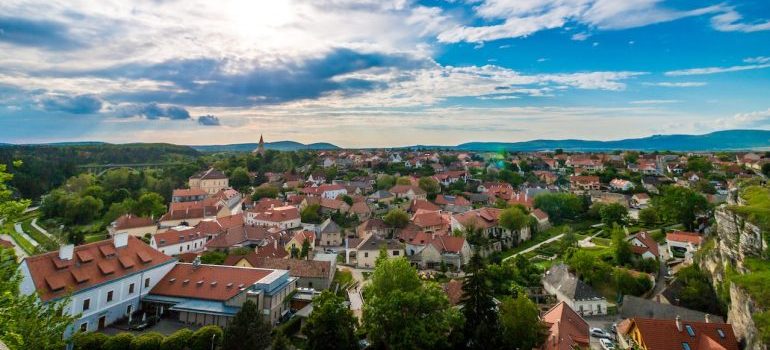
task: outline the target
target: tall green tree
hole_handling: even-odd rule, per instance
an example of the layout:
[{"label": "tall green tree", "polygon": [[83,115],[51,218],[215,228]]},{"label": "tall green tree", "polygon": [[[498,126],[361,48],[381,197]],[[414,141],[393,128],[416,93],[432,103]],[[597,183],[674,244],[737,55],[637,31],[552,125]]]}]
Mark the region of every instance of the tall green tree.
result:
[{"label": "tall green tree", "polygon": [[525,293],[519,293],[516,298],[505,298],[500,305],[500,340],[503,345],[501,348],[512,349],[534,349],[539,347],[546,339],[547,335],[547,331],[545,326],[539,318],[539,312],[536,305],[527,297]]},{"label": "tall green tree", "polygon": [[409,216],[404,210],[396,208],[391,210],[383,217],[383,221],[390,226],[396,228],[403,228],[408,224],[409,220]]},{"label": "tall green tree", "polygon": [[616,265],[624,266],[630,263],[633,253],[631,247],[631,243],[629,243],[623,230],[619,226],[615,225],[612,229],[612,245],[614,258]]},{"label": "tall green tree", "polygon": [[156,218],[162,216],[166,211],[166,207],[164,198],[160,194],[152,192],[150,192],[141,195],[136,203],[134,211],[136,215],[148,217],[152,216]]},{"label": "tall green tree", "polygon": [[342,298],[327,290],[313,300],[313,310],[306,323],[302,331],[307,337],[307,349],[310,350],[356,349],[358,345],[355,333],[356,318],[345,304]]},{"label": "tall green tree", "polygon": [[418,183],[420,188],[427,192],[428,199],[435,198],[437,194],[441,192],[441,187],[438,181],[431,177],[421,177]]},{"label": "tall green tree", "polygon": [[495,342],[498,329],[498,321],[496,308],[493,291],[485,269],[483,259],[477,250],[471,258],[467,266],[467,273],[463,281],[463,295],[460,303],[463,305],[463,312],[465,320],[464,329],[465,340],[469,349],[489,349],[497,347]]},{"label": "tall green tree", "polygon": [[263,316],[256,303],[250,300],[246,300],[243,304],[240,309],[224,332],[223,347],[228,350],[256,350],[267,349],[271,343],[270,333],[271,329],[270,325],[264,320]]},{"label": "tall green tree", "polygon": [[310,250],[311,246],[309,241],[306,237],[306,239],[304,239],[302,244],[300,253],[299,257],[303,259],[307,258],[310,252]]},{"label": "tall green tree", "polygon": [[251,177],[248,171],[245,167],[236,167],[232,172],[229,178],[229,183],[231,187],[240,191],[244,192],[248,189],[252,182]]},{"label": "tall green tree", "polygon": [[545,193],[539,195],[534,198],[534,207],[538,208],[544,211],[549,215],[549,219],[555,223],[559,223],[566,219],[571,219],[582,213],[583,209],[583,202],[581,198],[573,194],[567,193]]},{"label": "tall green tree", "polygon": [[602,222],[605,226],[609,227],[615,224],[619,224],[621,225],[625,223],[627,219],[628,215],[628,211],[626,207],[621,204],[617,203],[612,203],[601,206],[599,210],[599,214]]},{"label": "tall green tree", "polygon": [[363,311],[363,326],[375,348],[388,349],[442,349],[449,346],[448,333],[462,325],[462,315],[450,305],[446,295],[436,283],[422,284],[416,271],[405,258],[385,260],[378,264],[372,276],[372,283],[365,287],[364,294],[366,301]]},{"label": "tall green tree", "polygon": [[517,232],[528,226],[529,222],[529,215],[523,210],[517,206],[513,206],[503,210],[500,215],[499,222],[502,227],[509,230],[513,232]]},{"label": "tall green tree", "polygon": [[695,226],[695,221],[698,215],[705,213],[709,206],[708,202],[704,196],[688,188],[676,186],[666,186],[661,190],[661,194],[652,199],[653,206],[664,220],[664,221],[681,223],[689,230],[693,230]]}]

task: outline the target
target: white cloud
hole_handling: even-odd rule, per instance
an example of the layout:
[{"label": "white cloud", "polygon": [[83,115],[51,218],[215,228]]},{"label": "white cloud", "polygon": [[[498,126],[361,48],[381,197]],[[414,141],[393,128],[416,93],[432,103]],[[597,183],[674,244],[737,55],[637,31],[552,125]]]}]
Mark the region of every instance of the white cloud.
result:
[{"label": "white cloud", "polygon": [[666,104],[677,103],[681,102],[680,100],[668,99],[655,99],[651,100],[641,100],[631,101],[630,104],[639,104],[644,105],[648,104],[652,105],[659,104]]},{"label": "white cloud", "polygon": [[770,126],[770,107],[769,109],[744,113],[738,113],[729,118],[721,118],[715,121],[715,126],[719,128],[747,128],[766,127]]},{"label": "white cloud", "polygon": [[712,25],[716,30],[723,31],[737,31],[751,33],[749,32],[765,31],[770,30],[770,21],[765,20],[752,23],[741,22],[743,18],[733,7],[724,7],[723,12],[715,16],[711,20]]},{"label": "white cloud", "polygon": [[745,58],[743,61],[745,63],[755,64],[759,64],[770,63],[770,57],[760,56],[756,57]]},{"label": "white cloud", "polygon": [[676,88],[699,87],[707,85],[707,83],[705,82],[659,82],[655,83],[643,83],[643,85],[652,86],[667,87]]},{"label": "white cloud", "polygon": [[664,73],[667,76],[679,76],[702,75],[714,74],[721,73],[742,71],[759,69],[770,68],[770,63],[763,64],[759,64],[739,65],[724,67],[711,67],[697,68],[678,70],[668,71]]},{"label": "white cloud", "polygon": [[580,32],[580,33],[573,34],[571,37],[572,40],[579,41],[583,41],[590,37],[591,35],[588,33],[584,32]]}]

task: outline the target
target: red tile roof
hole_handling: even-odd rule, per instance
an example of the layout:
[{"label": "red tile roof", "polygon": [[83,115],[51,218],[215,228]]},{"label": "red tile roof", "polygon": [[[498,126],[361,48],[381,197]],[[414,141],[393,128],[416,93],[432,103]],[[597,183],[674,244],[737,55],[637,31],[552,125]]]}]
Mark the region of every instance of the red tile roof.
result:
[{"label": "red tile roof", "polygon": [[424,211],[440,211],[441,209],[440,207],[426,200],[417,200],[417,199],[412,201],[409,210],[410,212],[415,213],[421,210]]},{"label": "red tile roof", "polygon": [[577,347],[582,348],[588,348],[589,344],[589,324],[564,302],[560,302],[545,313],[542,317],[542,321],[545,322],[549,329],[549,334],[546,340],[540,350],[571,350]]},{"label": "red tile roof", "polygon": [[284,206],[280,207],[274,208],[264,212],[258,213],[254,216],[255,220],[279,223],[280,222],[295,220],[300,218],[300,213],[298,208],[291,206]]},{"label": "red tile roof", "polygon": [[[718,349],[733,350],[739,349],[731,324],[681,321],[681,330],[677,328],[676,320],[632,318],[627,333],[637,329],[641,334],[642,340],[648,349],[682,349],[685,342],[691,350],[714,350]],[[688,325],[692,332],[692,337],[688,331]]]},{"label": "red tile roof", "polygon": [[464,226],[474,226],[478,228],[484,229],[497,226],[499,223],[499,217],[502,211],[501,209],[493,208],[479,208],[481,209],[472,210],[464,213],[456,214],[453,216],[458,222]]},{"label": "red tile roof", "polygon": [[145,217],[141,217],[130,214],[124,214],[115,220],[115,226],[114,226],[116,230],[122,230],[134,228],[143,227],[155,226],[154,221],[150,218]]},{"label": "red tile roof", "polygon": [[447,295],[451,305],[458,305],[462,299],[463,294],[462,285],[462,280],[458,279],[452,279],[443,286],[443,288]]},{"label": "red tile roof", "polygon": [[331,263],[327,261],[303,260],[266,257],[258,257],[255,255],[250,254],[245,256],[239,256],[225,261],[225,265],[233,265],[242,259],[246,259],[251,266],[259,268],[278,269],[289,270],[289,276],[305,278],[329,278],[331,275]]},{"label": "red tile roof", "polygon": [[652,238],[648,232],[644,231],[637,234],[635,238],[645,245],[645,247],[632,246],[633,251],[640,255],[649,250],[654,256],[659,257],[659,247],[657,242]]},{"label": "red tile roof", "polygon": [[181,197],[202,196],[207,196],[208,194],[206,191],[200,188],[194,188],[192,189],[177,189],[173,190],[172,195],[172,197]]},{"label": "red tile roof", "polygon": [[394,194],[405,194],[409,192],[409,190],[411,190],[417,195],[425,194],[427,193],[418,186],[412,185],[396,185],[388,191]]},{"label": "red tile roof", "polygon": [[549,219],[549,215],[540,209],[535,209],[532,211],[532,215],[539,220],[544,220]]},{"label": "red tile roof", "polygon": [[465,243],[465,237],[460,237],[444,235],[436,235],[431,243],[440,253],[460,253]]},{"label": "red tile roof", "polygon": [[114,248],[113,238],[75,247],[72,260],[60,260],[58,251],[27,257],[21,262],[27,264],[33,281],[42,301],[46,301],[64,296],[71,292],[75,292],[117,279],[164,264],[174,259],[152,248],[136,237],[129,236],[126,247]]},{"label": "red tile roof", "polygon": [[162,247],[185,242],[189,242],[200,239],[203,239],[207,236],[194,227],[190,227],[188,228],[179,230],[175,229],[169,229],[165,231],[156,233],[153,237],[157,247]]},{"label": "red tile roof", "polygon": [[666,234],[666,239],[671,241],[691,243],[697,245],[701,244],[703,237],[696,233],[692,232],[679,231],[675,231]]},{"label": "red tile roof", "polygon": [[274,271],[269,269],[262,269],[228,266],[202,264],[196,268],[193,264],[183,263],[177,263],[172,270],[163,277],[150,292],[149,294],[165,296],[224,301],[232,298],[241,292],[241,288],[247,288],[256,283]]}]

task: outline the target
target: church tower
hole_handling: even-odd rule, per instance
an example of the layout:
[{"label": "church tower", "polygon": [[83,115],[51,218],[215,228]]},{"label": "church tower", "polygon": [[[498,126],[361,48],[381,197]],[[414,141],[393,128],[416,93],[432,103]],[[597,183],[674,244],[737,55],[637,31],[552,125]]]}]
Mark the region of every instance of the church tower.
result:
[{"label": "church tower", "polygon": [[253,153],[257,153],[263,156],[264,156],[265,152],[264,143],[262,135],[260,135],[260,137],[257,149],[253,151],[255,152]]}]

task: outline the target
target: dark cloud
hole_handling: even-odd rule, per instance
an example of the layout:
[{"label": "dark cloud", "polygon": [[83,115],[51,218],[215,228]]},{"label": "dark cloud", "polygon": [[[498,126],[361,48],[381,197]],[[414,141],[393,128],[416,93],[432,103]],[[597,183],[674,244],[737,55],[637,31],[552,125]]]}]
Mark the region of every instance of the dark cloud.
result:
[{"label": "dark cloud", "polygon": [[402,55],[375,53],[362,53],[347,49],[336,49],[324,56],[299,62],[292,61],[269,67],[259,67],[239,73],[228,73],[223,67],[231,62],[224,60],[206,59],[176,60],[150,65],[129,64],[87,73],[85,75],[111,78],[146,79],[171,82],[175,85],[174,91],[157,90],[114,94],[108,97],[115,100],[138,103],[153,102],[197,106],[248,106],[264,104],[272,104],[304,99],[314,99],[333,92],[349,95],[386,87],[384,82],[350,78],[341,80],[338,76],[370,69],[385,69],[389,68],[412,69],[429,64],[429,62]]},{"label": "dark cloud", "polygon": [[39,47],[51,50],[68,50],[78,48],[84,46],[84,44],[74,39],[66,26],[58,22],[11,17],[4,17],[0,16],[0,41],[22,46]]},{"label": "dark cloud", "polygon": [[199,125],[210,126],[217,126],[221,125],[218,117],[211,115],[202,115],[204,116],[199,116],[197,121]]},{"label": "dark cloud", "polygon": [[98,112],[102,106],[102,101],[94,95],[77,95],[73,96],[59,95],[46,95],[40,99],[40,105],[47,111],[59,111],[74,114],[90,114]]},{"label": "dark cloud", "polygon": [[122,118],[139,117],[154,120],[165,118],[173,120],[184,120],[191,119],[189,112],[185,108],[177,106],[162,106],[156,103],[148,103],[146,104],[141,104],[121,105],[114,109],[115,115]]}]

